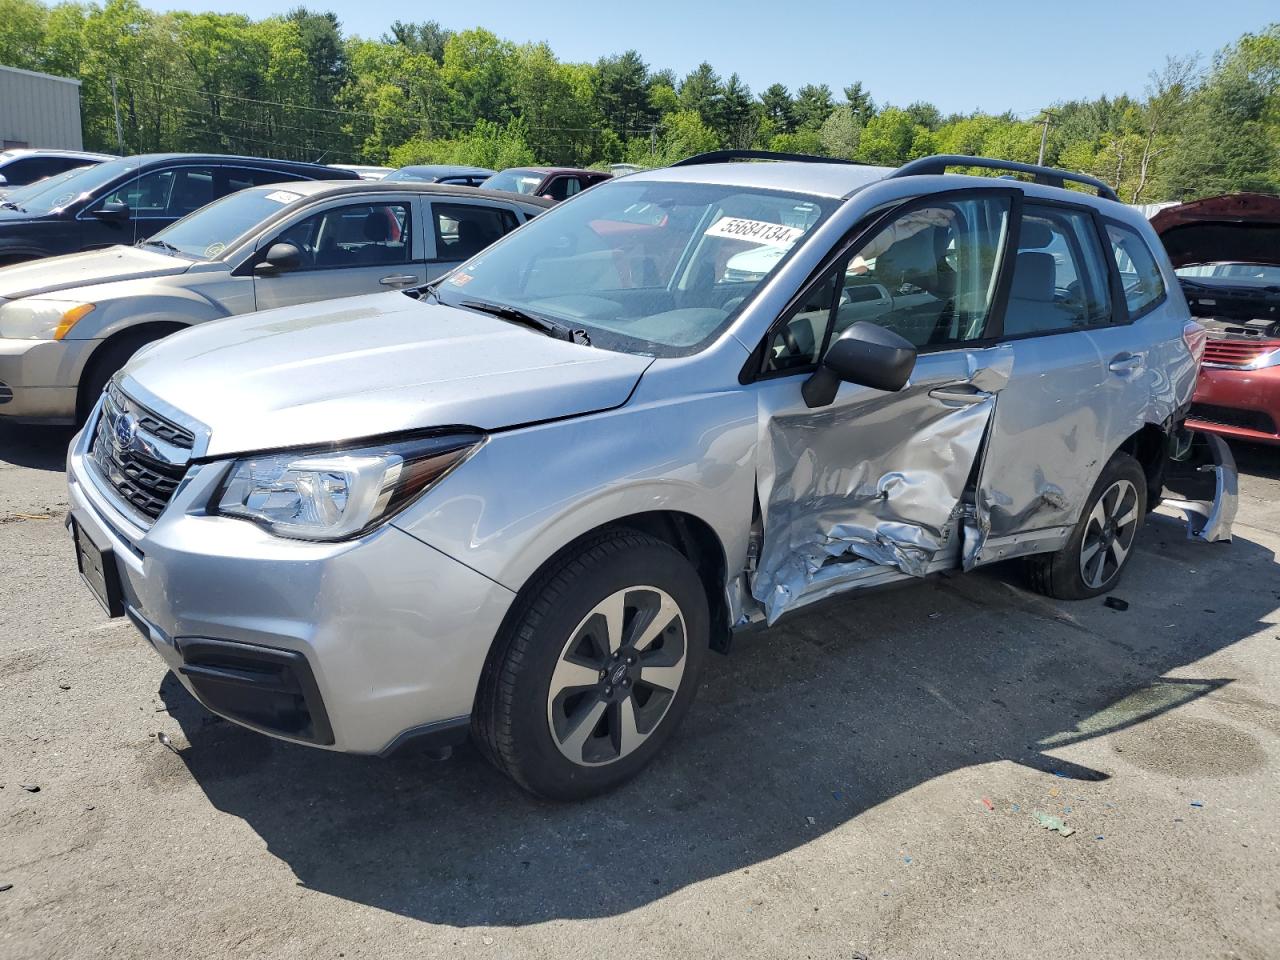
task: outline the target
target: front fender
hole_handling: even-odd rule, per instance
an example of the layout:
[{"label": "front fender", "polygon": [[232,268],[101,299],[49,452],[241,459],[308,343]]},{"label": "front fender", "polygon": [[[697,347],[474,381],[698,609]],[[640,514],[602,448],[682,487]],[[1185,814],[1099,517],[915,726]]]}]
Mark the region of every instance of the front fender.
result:
[{"label": "front fender", "polygon": [[745,562],[754,495],[757,419],[754,399],[742,392],[734,391],[621,408],[598,414],[494,433],[482,449],[393,523],[405,531],[515,592],[519,590],[547,560],[567,544],[593,530],[634,514],[671,510],[700,518],[714,531],[723,546],[730,578]]}]

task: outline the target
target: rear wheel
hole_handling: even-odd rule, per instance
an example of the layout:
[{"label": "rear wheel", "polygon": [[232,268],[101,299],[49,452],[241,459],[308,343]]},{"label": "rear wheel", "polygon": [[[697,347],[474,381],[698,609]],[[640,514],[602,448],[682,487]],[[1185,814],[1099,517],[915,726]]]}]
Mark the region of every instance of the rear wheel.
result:
[{"label": "rear wheel", "polygon": [[551,567],[527,590],[489,660],[480,688],[473,727],[475,737],[491,760],[523,787],[539,795],[559,799],[580,798],[607,790],[636,775],[654,756],[674,730],[692,700],[709,635],[707,601],[697,572],[684,556],[665,543],[632,531],[612,531],[589,541]]},{"label": "rear wheel", "polygon": [[1100,595],[1114,588],[1130,558],[1139,527],[1146,514],[1147,478],[1138,462],[1128,454],[1117,453],[1104,469],[1067,544],[1056,553],[1030,557],[1028,561],[1031,587],[1039,592],[1061,599],[1083,599]]}]

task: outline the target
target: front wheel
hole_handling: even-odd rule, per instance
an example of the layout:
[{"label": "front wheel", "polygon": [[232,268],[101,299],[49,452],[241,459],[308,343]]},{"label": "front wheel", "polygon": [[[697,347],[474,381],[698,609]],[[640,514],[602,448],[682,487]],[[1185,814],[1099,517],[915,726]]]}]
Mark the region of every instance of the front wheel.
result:
[{"label": "front wheel", "polygon": [[1028,559],[1031,586],[1038,592],[1061,599],[1083,599],[1098,596],[1115,587],[1131,556],[1138,529],[1146,514],[1147,479],[1139,463],[1128,454],[1117,453],[1103,470],[1066,545],[1056,553],[1034,556]]},{"label": "front wheel", "polygon": [[553,799],[576,799],[608,790],[638,773],[667,741],[692,701],[709,635],[707,600],[698,573],[684,556],[667,544],[635,531],[617,530],[600,535],[557,562],[524,591],[488,662],[477,700],[473,732],[482,749],[494,763],[527,790]]}]

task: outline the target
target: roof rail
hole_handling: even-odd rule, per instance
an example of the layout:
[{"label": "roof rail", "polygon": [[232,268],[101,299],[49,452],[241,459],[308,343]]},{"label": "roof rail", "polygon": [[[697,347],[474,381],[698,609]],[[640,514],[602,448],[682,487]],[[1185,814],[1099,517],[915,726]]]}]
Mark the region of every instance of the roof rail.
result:
[{"label": "roof rail", "polygon": [[1111,186],[1092,176],[1033,164],[989,158],[958,155],[938,155],[925,157],[909,162],[890,174],[889,178],[923,175],[942,175],[949,167],[962,166],[977,167],[1029,174],[1033,176],[1036,183],[1062,188],[1068,180],[1095,188],[1098,196],[1118,202],[1119,197]]},{"label": "roof rail", "polygon": [[857,165],[854,161],[810,155],[746,149],[727,149],[698,154],[675,162],[669,166],[676,167],[733,162],[745,160],[762,160]]}]

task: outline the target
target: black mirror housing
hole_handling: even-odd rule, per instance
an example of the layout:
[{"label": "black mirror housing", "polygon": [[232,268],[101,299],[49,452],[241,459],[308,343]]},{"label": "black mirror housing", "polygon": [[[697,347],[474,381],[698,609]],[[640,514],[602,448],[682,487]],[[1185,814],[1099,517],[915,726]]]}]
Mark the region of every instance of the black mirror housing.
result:
[{"label": "black mirror housing", "polygon": [[130,208],[124,201],[114,200],[105,202],[91,212],[92,216],[99,220],[117,223],[123,223],[128,221],[130,217]]},{"label": "black mirror housing", "polygon": [[829,347],[818,369],[801,387],[807,407],[814,408],[828,405],[835,399],[840,383],[847,382],[889,392],[896,392],[905,386],[913,371],[917,354],[916,347],[897,333],[869,322],[857,322],[848,327]]},{"label": "black mirror housing", "polygon": [[271,273],[287,271],[299,268],[302,264],[302,254],[298,247],[291,243],[274,243],[266,252],[265,256],[254,268],[257,273]]}]

